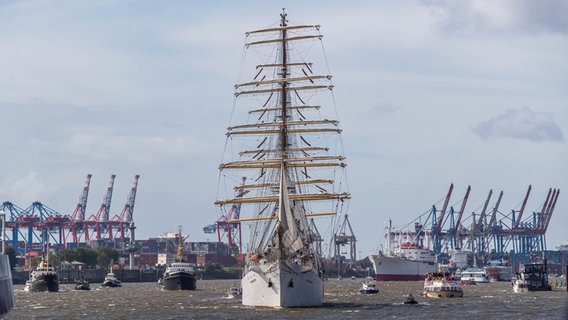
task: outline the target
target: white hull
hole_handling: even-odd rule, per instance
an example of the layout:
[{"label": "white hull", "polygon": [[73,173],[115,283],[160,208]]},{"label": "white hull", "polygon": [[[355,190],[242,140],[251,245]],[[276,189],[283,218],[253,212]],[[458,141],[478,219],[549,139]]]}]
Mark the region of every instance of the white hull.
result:
[{"label": "white hull", "polygon": [[434,262],[422,261],[416,261],[393,256],[377,255],[372,255],[368,257],[373,264],[377,280],[382,281],[405,281],[420,280],[425,278],[426,273],[434,272],[438,271],[438,264]]},{"label": "white hull", "polygon": [[269,307],[303,307],[320,306],[323,302],[323,282],[320,274],[317,269],[310,268],[292,263],[262,261],[258,264],[248,268],[245,275],[242,280],[242,303],[246,306]]},{"label": "white hull", "polygon": [[443,290],[441,291],[425,291],[424,294],[425,297],[434,298],[446,298],[463,297],[463,291],[453,291]]},{"label": "white hull", "polygon": [[485,271],[481,269],[467,269],[461,272],[461,280],[468,280],[477,283],[489,283],[490,281],[489,277]]},{"label": "white hull", "polygon": [[0,318],[9,312],[13,307],[15,303],[15,299],[13,294],[13,290],[11,273],[8,255],[0,253],[0,310]]},{"label": "white hull", "polygon": [[513,292],[518,293],[524,293],[528,292],[528,288],[526,282],[521,280],[515,280],[517,281],[513,282]]}]

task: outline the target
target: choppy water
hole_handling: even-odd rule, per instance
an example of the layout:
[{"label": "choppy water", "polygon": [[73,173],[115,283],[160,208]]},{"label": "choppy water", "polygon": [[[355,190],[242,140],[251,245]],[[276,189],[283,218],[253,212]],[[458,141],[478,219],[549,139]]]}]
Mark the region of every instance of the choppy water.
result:
[{"label": "choppy water", "polygon": [[[337,319],[531,319],[568,319],[568,292],[564,289],[555,289],[551,292],[532,292],[521,294],[513,293],[509,283],[504,282],[464,286],[464,298],[442,299],[433,299],[421,297],[422,282],[378,282],[380,293],[375,295],[361,295],[357,293],[362,280],[342,279],[331,279],[326,281],[324,306],[316,308],[282,309],[251,308],[242,306],[239,299],[228,299],[226,293],[230,287],[236,285],[237,281],[223,280],[198,281],[198,291],[164,291],[155,283],[125,283],[122,288],[111,288],[99,289],[96,284],[91,284],[92,291],[74,291],[72,285],[61,284],[59,293],[40,293],[23,291],[23,286],[15,286],[16,307],[3,319],[223,319]],[[409,293],[413,294],[420,303],[416,305],[407,305],[401,304]]]}]

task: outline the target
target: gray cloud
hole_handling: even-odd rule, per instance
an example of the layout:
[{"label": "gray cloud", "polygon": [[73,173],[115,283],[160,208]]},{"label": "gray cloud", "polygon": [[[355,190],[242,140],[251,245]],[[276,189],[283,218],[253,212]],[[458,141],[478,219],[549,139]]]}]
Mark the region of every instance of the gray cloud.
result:
[{"label": "gray cloud", "polygon": [[568,34],[568,19],[565,18],[568,11],[568,2],[561,0],[540,1],[526,0],[502,1],[480,0],[453,1],[443,0],[425,0],[424,3],[431,8],[438,21],[438,26],[444,31],[452,33],[463,33],[467,34],[481,32],[501,33],[506,32],[539,33],[549,33]]},{"label": "gray cloud", "polygon": [[489,120],[482,122],[472,129],[474,133],[484,140],[493,138],[506,137],[516,139],[527,140],[536,142],[547,141],[563,141],[563,134],[561,130],[554,120],[552,114],[541,112],[535,112],[526,106],[518,109],[509,109],[503,114],[497,116]]}]

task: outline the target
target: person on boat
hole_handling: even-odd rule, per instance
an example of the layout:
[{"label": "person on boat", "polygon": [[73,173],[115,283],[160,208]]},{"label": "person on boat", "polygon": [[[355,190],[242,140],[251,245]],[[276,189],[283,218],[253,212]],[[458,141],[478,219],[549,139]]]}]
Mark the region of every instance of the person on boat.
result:
[{"label": "person on boat", "polygon": [[406,302],[405,300],[404,304],[415,304],[419,303],[417,302],[412,294],[409,294],[407,297]]}]

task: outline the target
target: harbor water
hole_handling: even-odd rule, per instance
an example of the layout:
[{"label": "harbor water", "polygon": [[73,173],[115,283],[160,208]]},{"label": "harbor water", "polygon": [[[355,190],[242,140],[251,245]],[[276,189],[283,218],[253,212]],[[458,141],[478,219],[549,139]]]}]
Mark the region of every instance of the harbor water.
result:
[{"label": "harbor water", "polygon": [[[25,292],[22,285],[15,285],[16,307],[2,319],[8,320],[17,319],[250,319],[453,319],[568,319],[568,293],[565,288],[546,292],[513,293],[510,283],[502,282],[464,286],[464,298],[435,299],[422,297],[420,293],[423,285],[421,281],[401,282],[381,282],[377,284],[380,291],[378,294],[357,294],[363,279],[330,279],[325,282],[324,306],[315,308],[297,308],[287,309],[253,308],[242,306],[239,298],[228,298],[227,293],[230,287],[238,284],[237,280],[202,280],[197,282],[198,290],[192,291],[162,291],[158,283],[124,283],[122,288],[98,288],[99,284],[91,283],[91,291],[73,291],[73,284],[62,284],[59,292]],[[408,294],[412,294],[419,303],[414,305],[403,304]]]}]

